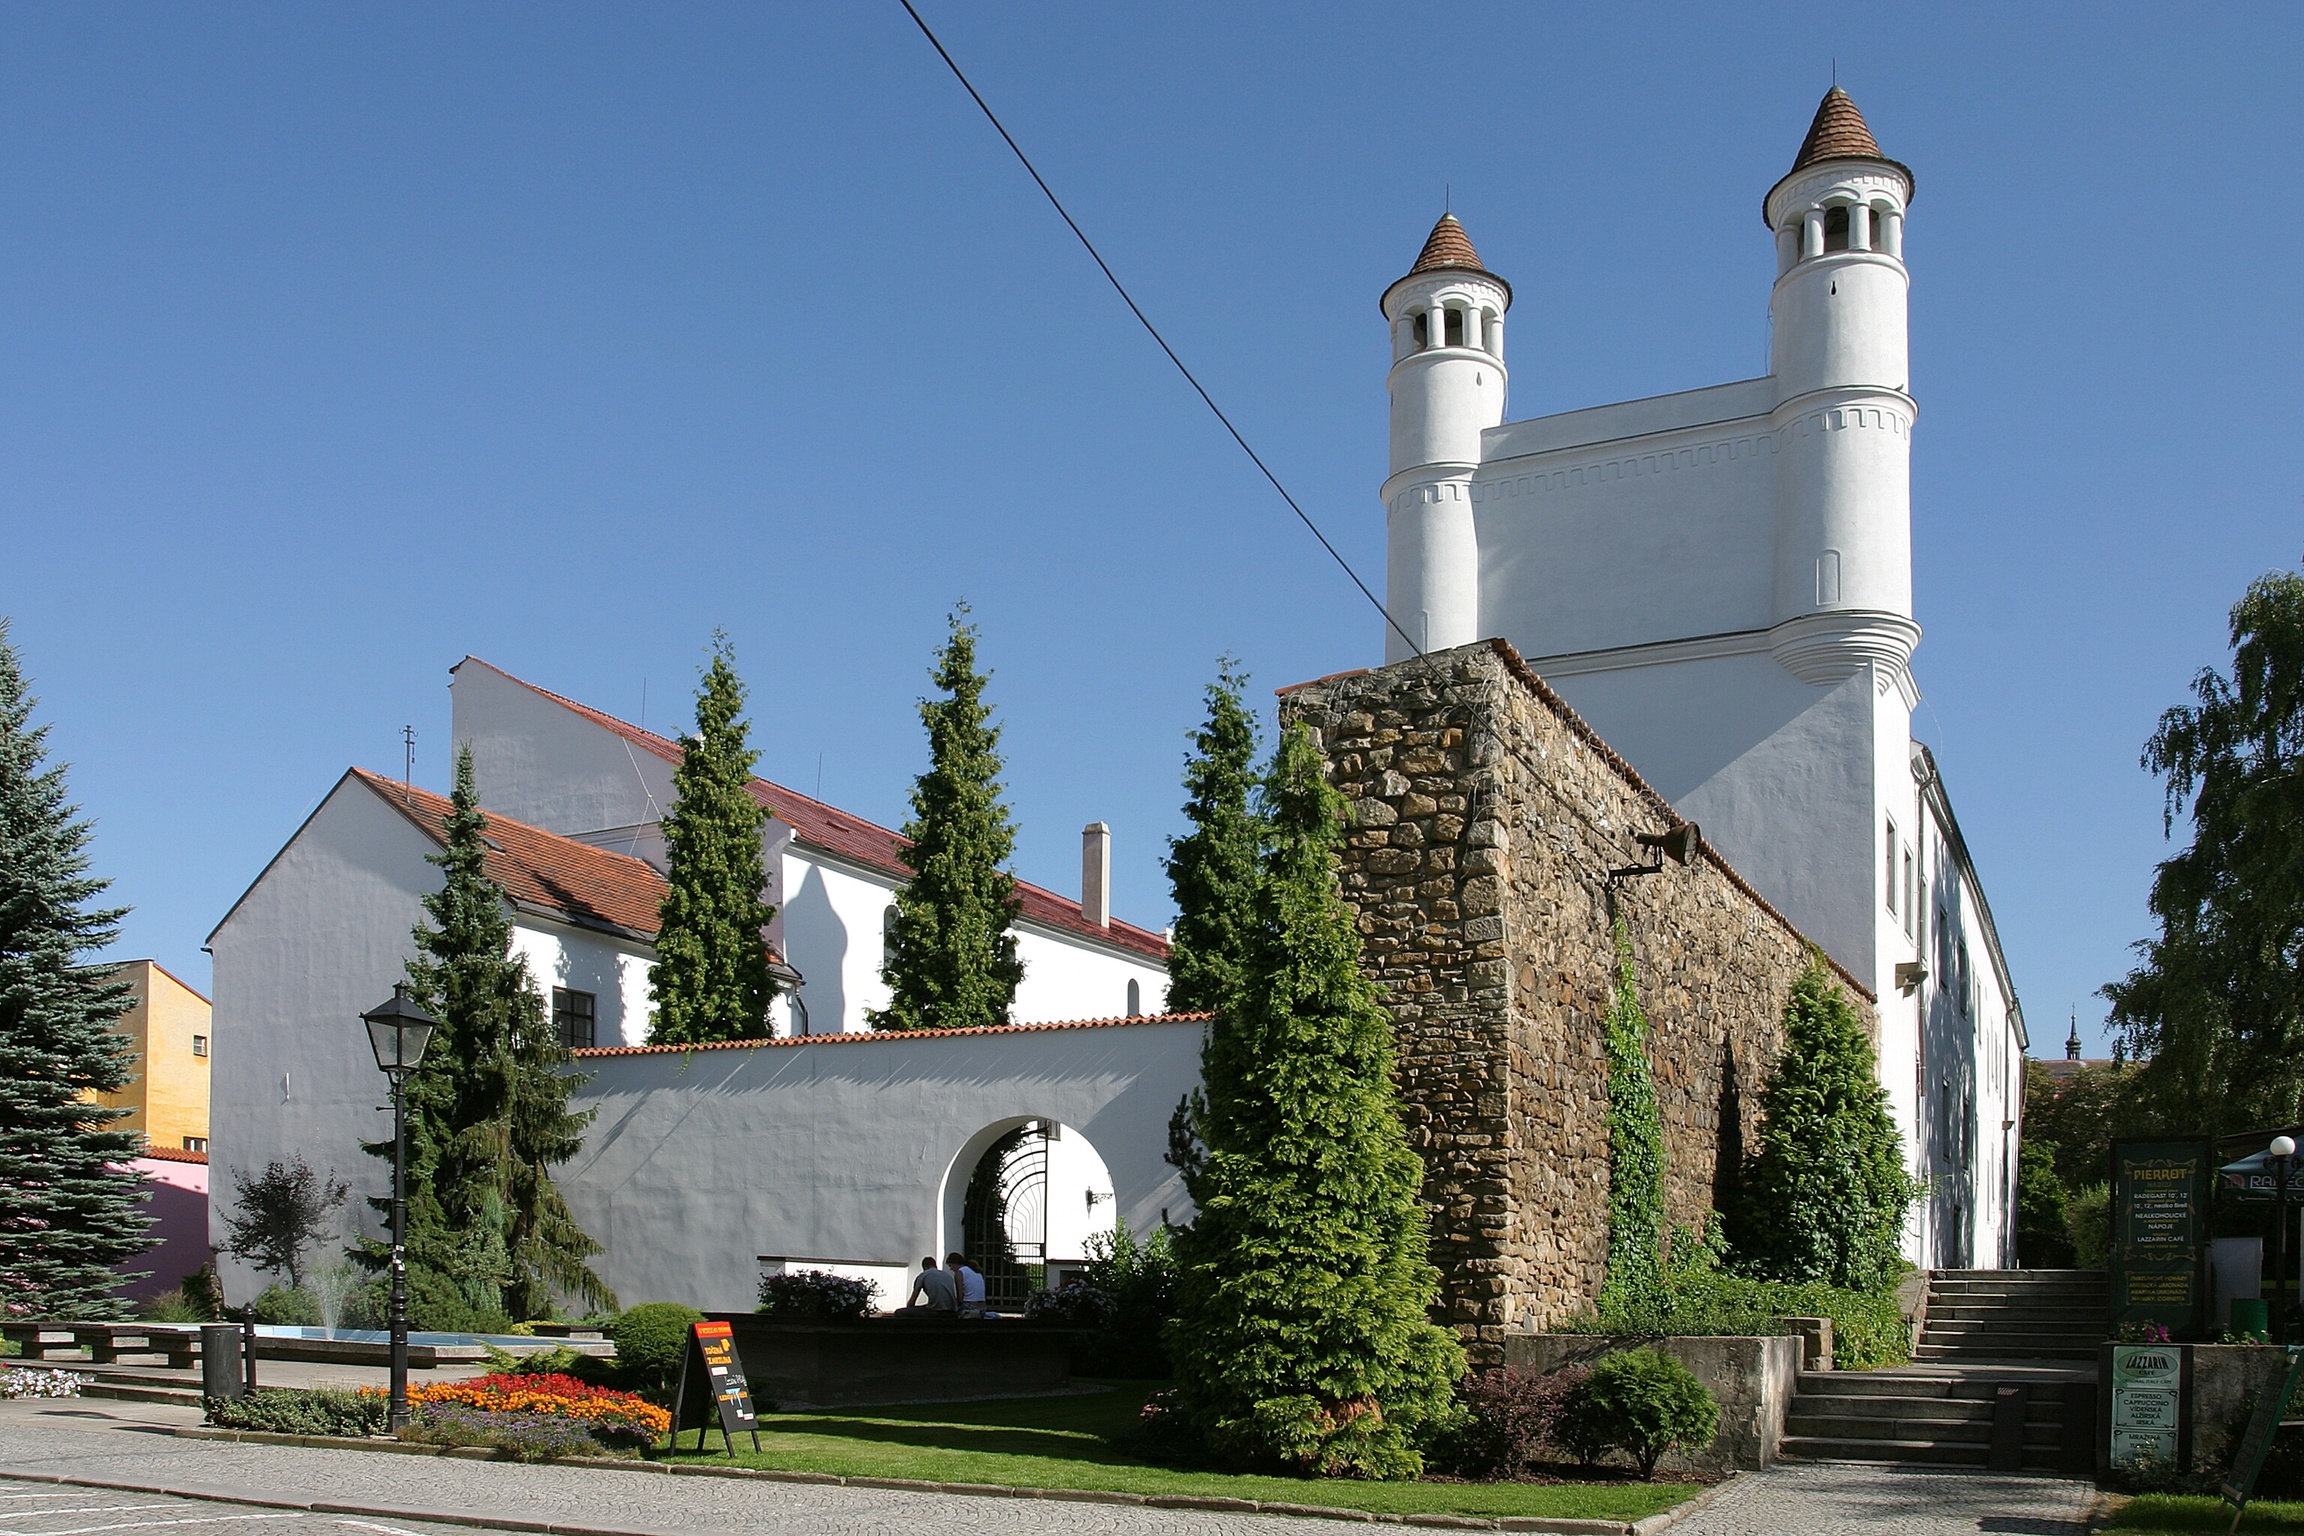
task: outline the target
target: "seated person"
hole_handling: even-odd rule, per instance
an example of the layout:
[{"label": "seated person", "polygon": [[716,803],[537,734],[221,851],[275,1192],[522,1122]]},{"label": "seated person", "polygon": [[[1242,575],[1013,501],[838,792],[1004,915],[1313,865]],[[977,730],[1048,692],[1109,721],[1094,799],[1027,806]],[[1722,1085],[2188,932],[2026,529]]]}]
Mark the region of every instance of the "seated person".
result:
[{"label": "seated person", "polygon": [[916,1278],[906,1305],[891,1315],[920,1317],[938,1315],[949,1317],[957,1313],[958,1301],[955,1278],[950,1272],[939,1270],[934,1256],[927,1256],[921,1262],[921,1272]]},{"label": "seated person", "polygon": [[958,1288],[958,1315],[962,1318],[982,1319],[986,1312],[986,1284],[983,1276],[958,1251],[948,1255],[947,1265]]}]

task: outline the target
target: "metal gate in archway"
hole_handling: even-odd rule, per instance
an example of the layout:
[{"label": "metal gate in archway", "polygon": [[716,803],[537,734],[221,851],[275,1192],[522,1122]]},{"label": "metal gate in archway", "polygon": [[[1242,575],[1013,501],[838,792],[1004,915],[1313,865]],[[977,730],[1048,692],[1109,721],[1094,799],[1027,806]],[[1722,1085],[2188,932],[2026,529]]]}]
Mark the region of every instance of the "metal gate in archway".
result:
[{"label": "metal gate in archway", "polygon": [[1021,1311],[1045,1275],[1048,1205],[1048,1128],[1045,1122],[1032,1122],[1004,1134],[985,1151],[971,1177],[963,1202],[963,1251],[986,1281],[986,1306],[996,1311]]}]

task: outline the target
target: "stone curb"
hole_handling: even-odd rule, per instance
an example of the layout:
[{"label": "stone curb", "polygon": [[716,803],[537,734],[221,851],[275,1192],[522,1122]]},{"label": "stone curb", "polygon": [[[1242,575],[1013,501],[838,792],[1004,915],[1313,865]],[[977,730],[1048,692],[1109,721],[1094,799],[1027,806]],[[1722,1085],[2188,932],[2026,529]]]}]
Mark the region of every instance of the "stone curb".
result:
[{"label": "stone curb", "polygon": [[[1653,1536],[1706,1507],[1735,1482],[1736,1474],[1676,1506],[1636,1522],[1519,1516],[1488,1518],[1435,1513],[1401,1515],[1349,1508],[1207,1496],[1145,1495],[1103,1490],[1073,1490],[689,1464],[669,1464],[616,1458],[570,1457],[535,1463],[624,1472],[841,1486],[960,1496],[1031,1499],[1379,1523],[1433,1528],[1537,1533],[1541,1536]],[[552,1536],[668,1536],[651,1529],[575,1526],[378,1505],[359,1507],[285,1500],[274,1501],[215,1491],[195,1493],[157,1485],[19,1473],[0,1466],[2,1476],[293,1508],[542,1533]],[[206,1426],[175,1426],[170,1433],[182,1438],[486,1460],[498,1459],[487,1447],[441,1447],[384,1440],[219,1429]]]}]

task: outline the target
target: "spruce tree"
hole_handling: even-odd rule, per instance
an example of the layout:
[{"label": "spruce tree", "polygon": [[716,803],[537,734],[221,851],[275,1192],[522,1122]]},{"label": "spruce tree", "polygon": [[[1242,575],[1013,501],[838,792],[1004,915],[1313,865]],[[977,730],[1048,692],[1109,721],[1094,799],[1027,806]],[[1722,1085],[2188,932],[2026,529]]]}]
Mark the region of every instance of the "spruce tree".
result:
[{"label": "spruce tree", "polygon": [[[503,889],[485,872],[487,818],[479,808],[469,749],[459,752],[443,851],[428,858],[446,872],[442,889],[422,899],[429,921],[413,930],[417,955],[405,964],[412,992],[441,1023],[409,1088],[408,1279],[414,1313],[422,1327],[484,1330],[547,1311],[555,1292],[613,1305],[613,1296],[584,1261],[603,1250],[575,1225],[549,1169],[575,1155],[594,1111],[571,1112],[568,1097],[585,1080],[562,1073],[566,1058],[522,958],[511,951],[512,925]],[[371,1243],[361,1256],[373,1269],[384,1255]],[[389,1162],[390,1142],[366,1148]]]},{"label": "spruce tree", "polygon": [[1360,935],[1336,885],[1343,807],[1307,730],[1297,725],[1282,736],[1264,792],[1272,824],[1254,901],[1255,923],[1231,1027],[1211,1031],[1203,1055],[1205,1160],[1197,1219],[1181,1239],[1176,1314],[1165,1335],[1177,1371],[1179,1412],[1216,1455],[1232,1463],[1376,1477],[1412,1476],[1421,1469],[1415,1436],[1446,1408],[1464,1359],[1454,1336],[1428,1319],[1440,1278],[1428,1259],[1428,1221],[1418,1199],[1423,1167],[1407,1143],[1394,1093],[1391,1024],[1359,967]]},{"label": "spruce tree", "polygon": [[1218,679],[1206,689],[1207,719],[1194,736],[1184,778],[1189,797],[1182,810],[1192,826],[1189,834],[1172,840],[1167,864],[1177,915],[1170,948],[1167,1005],[1172,1011],[1222,1013],[1229,1009],[1240,985],[1250,931],[1264,821],[1252,806],[1258,728],[1243,699],[1246,676],[1232,657],[1220,659]]},{"label": "spruce tree", "polygon": [[1600,1308],[1603,1319],[1654,1304],[1660,1297],[1663,1281],[1665,1218],[1665,1148],[1647,1048],[1648,1024],[1637,994],[1635,962],[1628,928],[1620,918],[1614,927],[1619,970],[1603,1032],[1609,1064],[1607,1125],[1609,1134],[1609,1246]]},{"label": "spruce tree", "polygon": [[125,1277],[111,1267],[146,1249],[143,1179],[124,1165],[142,1152],[142,1135],[110,1127],[129,1111],[99,1106],[87,1095],[121,1091],[133,1077],[134,1055],[114,1027],[131,1005],[130,987],[87,959],[114,941],[124,909],[92,906],[110,882],[88,875],[92,827],[67,800],[65,765],[46,763],[46,727],[32,724],[33,705],[4,618],[0,618],[0,1314],[97,1321],[126,1315],[114,1291]]},{"label": "spruce tree", "polygon": [[915,877],[895,893],[896,911],[884,977],[892,992],[889,1007],[870,1016],[877,1029],[960,1028],[1005,1024],[1023,970],[1012,925],[1017,907],[1013,878],[1004,867],[1013,854],[1015,831],[1001,796],[999,734],[982,696],[988,678],[975,667],[976,627],[963,621],[969,607],[963,602],[950,617],[950,634],[937,657],[933,680],[944,697],[921,700],[920,713],[930,741],[931,767],[917,779],[911,798],[913,815],[902,830],[911,842],[901,855]]},{"label": "spruce tree", "polygon": [[692,1044],[768,1036],[767,1008],[775,993],[764,932],[775,911],[765,900],[762,829],[768,813],[748,792],[756,755],[748,745],[743,688],[726,635],[715,632],[713,658],[703,674],[696,703],[696,733],[679,739],[684,755],[674,774],[675,802],[662,822],[668,858],[667,883],[650,983],[655,1010],[650,1039],[656,1043]]},{"label": "spruce tree", "polygon": [[1922,1184],[1905,1171],[1901,1140],[1890,1116],[1886,1090],[1878,1083],[1875,1054],[1860,1016],[1825,968],[1821,955],[1811,952],[1810,964],[1791,990],[1784,1012],[1785,1046],[1758,1098],[1764,1118],[1757,1147],[1744,1172],[1742,1217],[1734,1239],[1738,1267],[1766,1279],[1824,1282],[1865,1291],[1887,1284],[1900,1272],[1903,1225]]}]

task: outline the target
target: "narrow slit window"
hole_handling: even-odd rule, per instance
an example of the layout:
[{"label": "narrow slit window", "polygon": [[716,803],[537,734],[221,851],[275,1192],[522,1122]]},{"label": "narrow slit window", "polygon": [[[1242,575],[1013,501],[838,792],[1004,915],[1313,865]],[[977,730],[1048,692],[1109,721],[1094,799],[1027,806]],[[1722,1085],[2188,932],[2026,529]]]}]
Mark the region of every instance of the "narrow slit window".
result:
[{"label": "narrow slit window", "polygon": [[1142,1015],[1141,987],[1139,980],[1131,979],[1126,983],[1126,1017],[1137,1017]]},{"label": "narrow slit window", "polygon": [[1886,824],[1886,909],[1892,917],[1898,912],[1898,890],[1900,877],[1897,865],[1898,837],[1894,822],[1891,818]]},{"label": "narrow slit window", "polygon": [[1446,345],[1453,347],[1465,345],[1465,334],[1464,313],[1461,309],[1450,308],[1445,311],[1444,333]]},{"label": "narrow slit window", "polygon": [[1429,336],[1429,313],[1418,313],[1413,318],[1413,332],[1415,347],[1419,350],[1425,349],[1430,345]]},{"label": "narrow slit window", "polygon": [[1850,247],[1851,210],[1845,206],[1834,206],[1826,210],[1824,221],[1824,250],[1828,252],[1847,251]]},{"label": "narrow slit window", "polygon": [[557,987],[553,991],[553,1024],[561,1045],[569,1049],[593,1048],[596,1040],[596,997],[593,993]]}]

